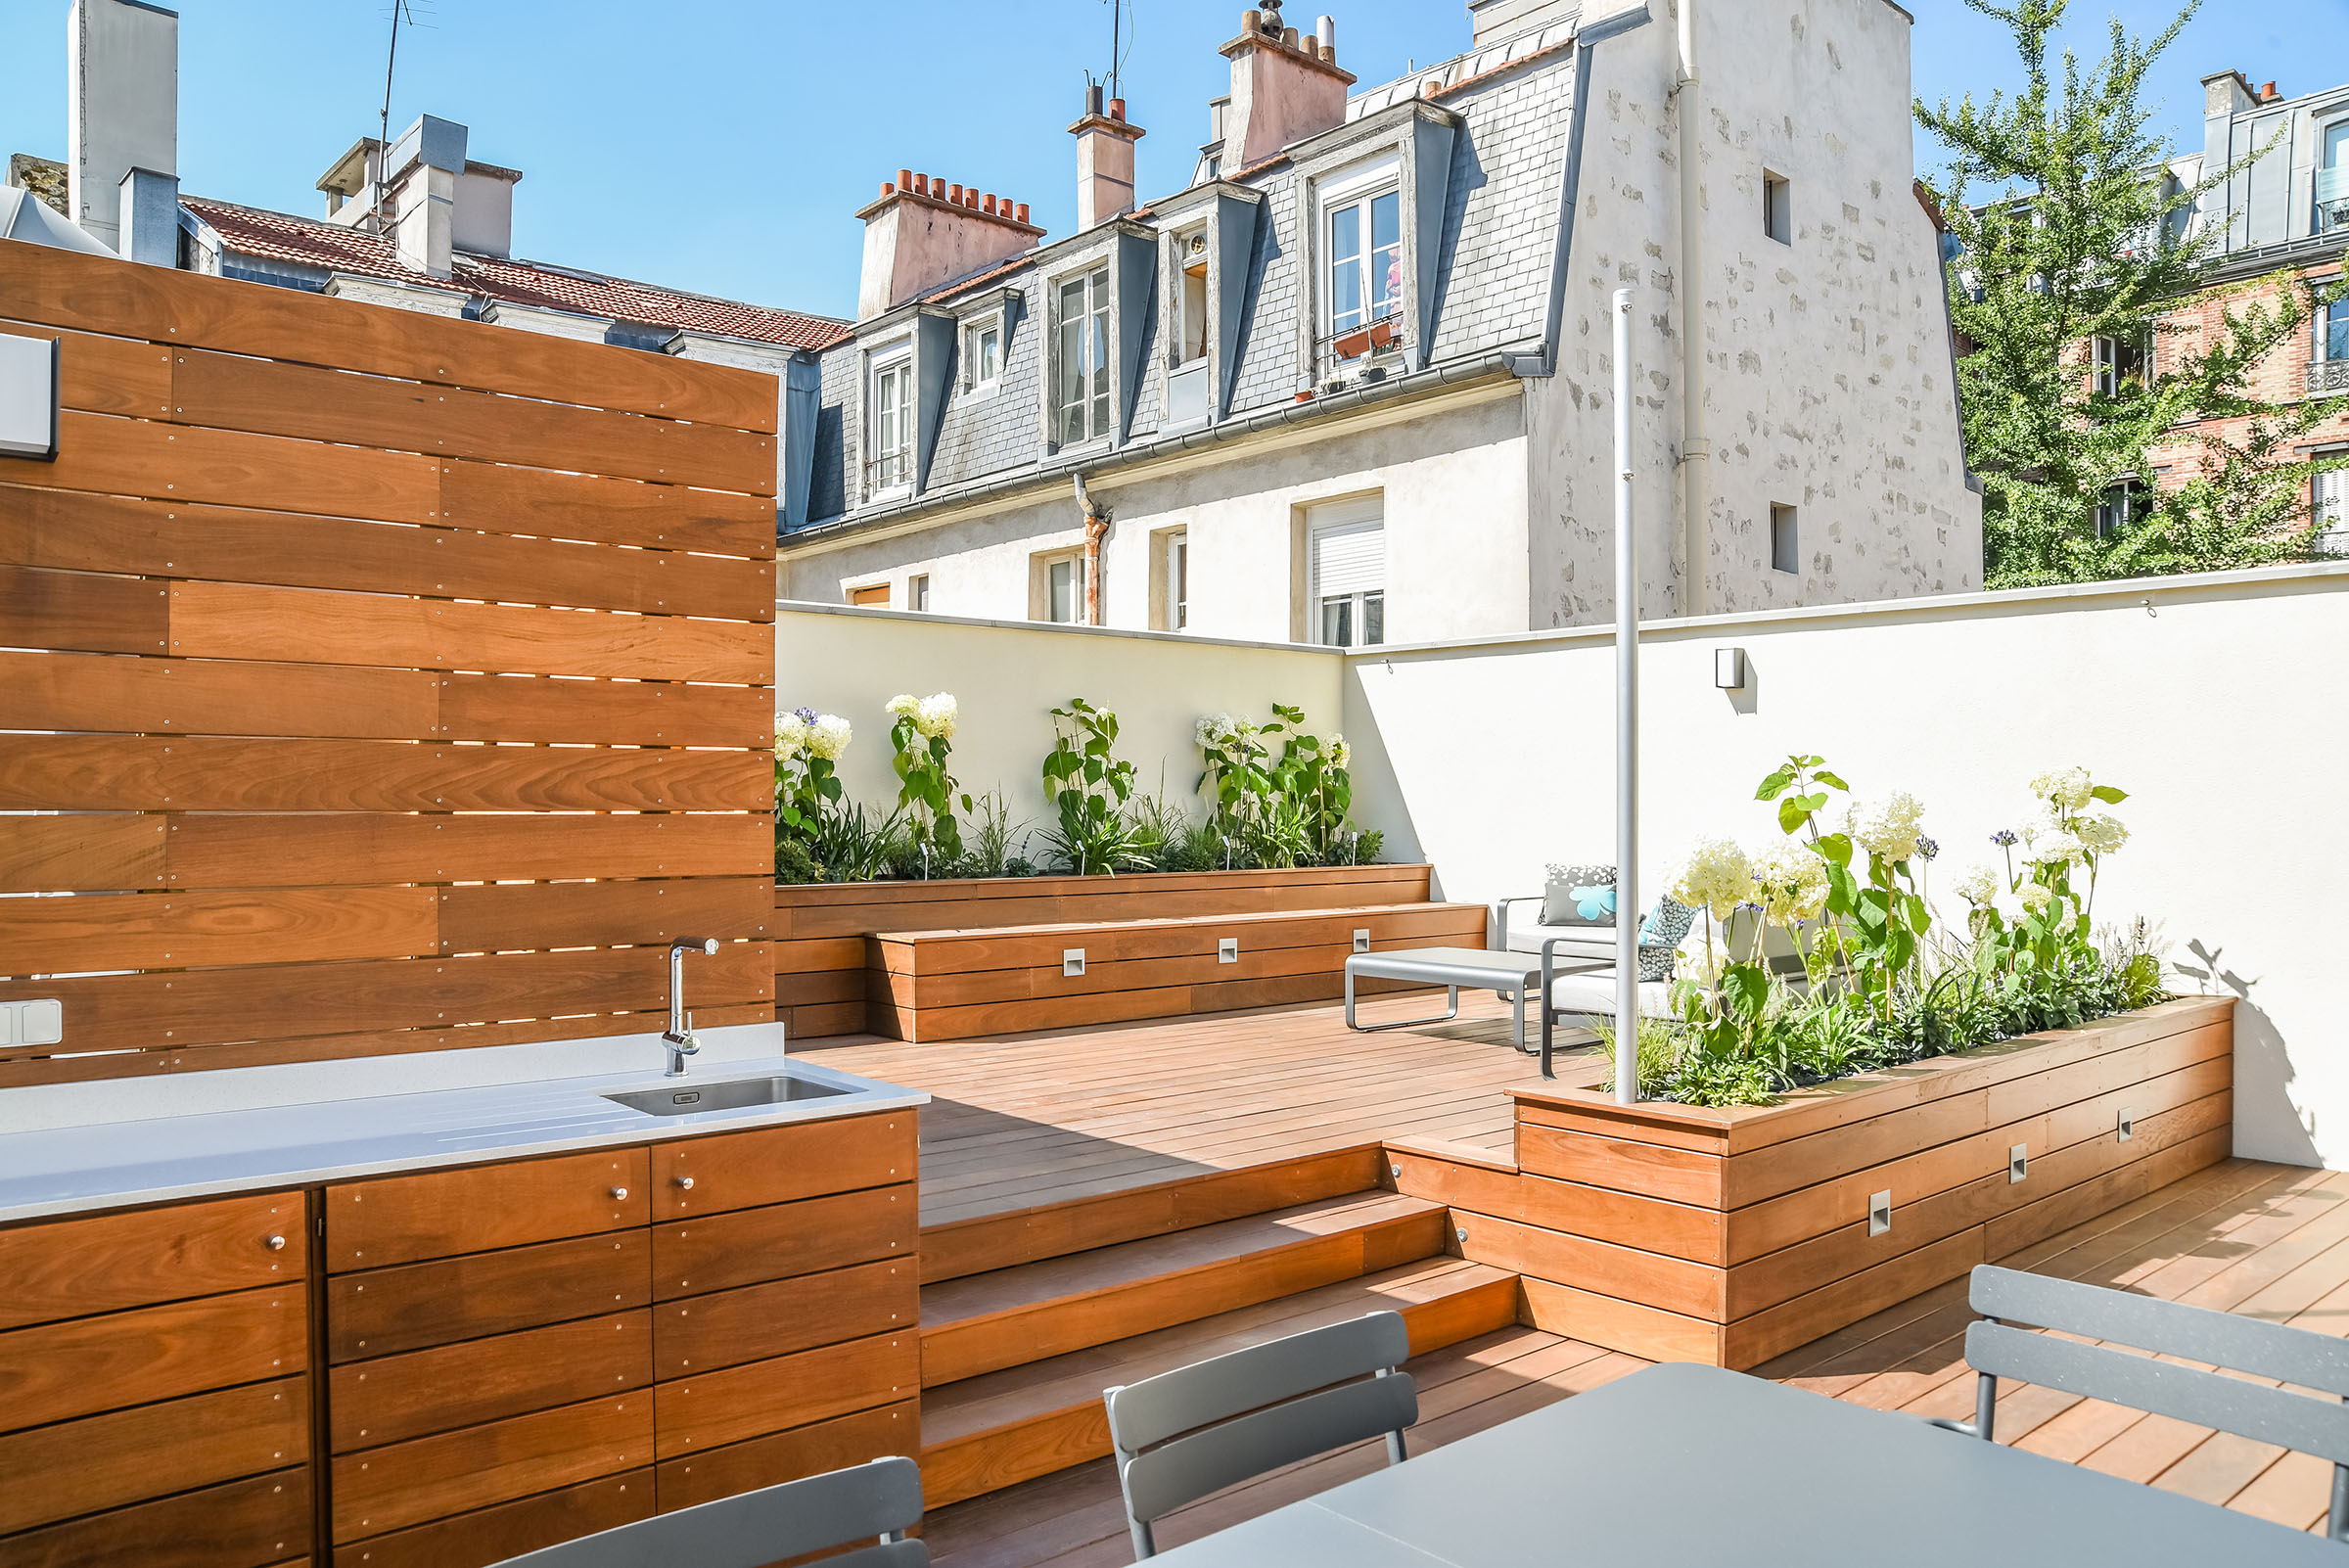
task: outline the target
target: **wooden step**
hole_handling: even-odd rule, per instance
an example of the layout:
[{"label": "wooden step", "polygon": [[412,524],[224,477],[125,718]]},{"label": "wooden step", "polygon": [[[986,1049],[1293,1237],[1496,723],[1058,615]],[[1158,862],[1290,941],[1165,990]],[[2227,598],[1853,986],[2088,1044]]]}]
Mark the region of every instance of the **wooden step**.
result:
[{"label": "wooden step", "polygon": [[[869,938],[867,991],[873,1031],[916,1041],[1197,1013],[1324,998],[1340,994],[1344,962],[1359,937],[1374,951],[1436,946],[1483,947],[1488,914],[1482,905],[1419,902],[1326,909],[995,928],[886,931]],[[1366,982],[1366,991],[1398,990],[1401,982]],[[1066,972],[1071,954],[1082,955],[1082,973]],[[1224,942],[1235,945],[1229,958],[1218,950]]]},{"label": "wooden step", "polygon": [[924,1282],[936,1282],[1187,1229],[1310,1201],[1363,1192],[1380,1184],[1387,1164],[1380,1144],[1367,1144],[1190,1176],[1073,1199],[924,1225],[920,1237],[920,1268]]},{"label": "wooden step", "polygon": [[1438,1255],[1447,1245],[1445,1206],[1389,1192],[1363,1192],[926,1285],[922,1288],[923,1385],[940,1385],[1111,1342]]},{"label": "wooden step", "polygon": [[1221,1354],[1379,1310],[1400,1311],[1409,1327],[1412,1354],[1421,1355],[1516,1322],[1519,1291],[1515,1274],[1454,1258],[1430,1259],[926,1391],[922,1403],[922,1464],[926,1506],[934,1508],[1109,1454],[1103,1390]]}]

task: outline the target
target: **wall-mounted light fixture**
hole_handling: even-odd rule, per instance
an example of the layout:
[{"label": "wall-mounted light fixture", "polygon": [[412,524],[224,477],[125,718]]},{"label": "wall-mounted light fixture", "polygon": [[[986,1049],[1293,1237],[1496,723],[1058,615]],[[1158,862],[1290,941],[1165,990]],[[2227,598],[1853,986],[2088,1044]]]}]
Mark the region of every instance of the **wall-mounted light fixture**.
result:
[{"label": "wall-mounted light fixture", "polygon": [[1729,691],[1742,690],[1746,683],[1745,656],[1741,648],[1716,648],[1715,655],[1715,681],[1717,688]]},{"label": "wall-mounted light fixture", "polygon": [[61,341],[0,334],[0,456],[53,461],[58,449]]}]

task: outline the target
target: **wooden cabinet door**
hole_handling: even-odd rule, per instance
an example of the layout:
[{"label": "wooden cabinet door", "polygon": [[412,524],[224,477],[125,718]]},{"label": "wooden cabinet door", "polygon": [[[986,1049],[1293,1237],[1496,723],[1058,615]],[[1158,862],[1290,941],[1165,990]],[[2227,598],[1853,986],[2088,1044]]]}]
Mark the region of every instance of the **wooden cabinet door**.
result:
[{"label": "wooden cabinet door", "polygon": [[649,1312],[642,1309],[343,1364],[330,1374],[330,1446],[338,1453],[382,1445],[641,1388],[652,1382],[652,1329]]},{"label": "wooden cabinet door", "polygon": [[287,1191],[119,1213],[38,1222],[0,1230],[0,1330],[303,1279],[308,1256],[304,1194]]},{"label": "wooden cabinet door", "polygon": [[653,1295],[659,1302],[886,1258],[912,1258],[917,1245],[918,1200],[913,1183],[724,1213],[653,1226]]},{"label": "wooden cabinet door", "polygon": [[913,1180],[916,1173],[916,1115],[910,1109],[679,1140],[653,1147],[654,1218],[665,1221]]},{"label": "wooden cabinet door", "polygon": [[0,1332],[0,1433],[302,1372],[307,1367],[307,1288],[297,1283]]},{"label": "wooden cabinet door", "polygon": [[388,1355],[645,1306],[650,1299],[650,1239],[646,1231],[632,1229],[330,1277],[326,1285],[326,1355],[333,1363]]},{"label": "wooden cabinet door", "polygon": [[330,1273],[369,1268],[638,1226],[648,1223],[647,1150],[638,1146],[337,1184],[326,1189],[326,1261]]}]

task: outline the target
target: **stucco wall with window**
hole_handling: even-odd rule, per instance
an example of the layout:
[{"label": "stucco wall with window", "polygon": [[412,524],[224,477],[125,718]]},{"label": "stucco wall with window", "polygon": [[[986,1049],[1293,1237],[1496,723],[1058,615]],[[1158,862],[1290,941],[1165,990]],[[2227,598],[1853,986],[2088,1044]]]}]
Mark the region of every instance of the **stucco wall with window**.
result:
[{"label": "stucco wall with window", "polygon": [[[1708,432],[1712,447],[1703,607],[1713,612],[1969,590],[1981,582],[1980,497],[1965,486],[1935,230],[1912,195],[1909,20],[1882,0],[1817,0],[1799,7],[1706,6],[1700,15]],[[1668,102],[1676,54],[1669,7],[1655,23],[1596,50],[1557,375],[1530,395],[1535,495],[1531,620],[1536,626],[1582,623],[1612,615],[1612,291],[1635,288],[1635,486],[1645,614],[1682,611],[1678,456],[1681,432],[1677,118]],[[1801,573],[1771,570],[1772,504],[1798,508]],[[1791,244],[1765,234],[1765,170],[1787,177]]]},{"label": "stucco wall with window", "polygon": [[[1513,609],[1526,603],[1526,457],[1518,383],[1505,379],[1457,394],[1440,412],[1409,404],[1324,438],[1277,445],[1265,440],[1209,448],[1204,459],[1157,473],[1102,475],[1090,483],[1091,494],[1115,519],[1103,550],[1104,624],[1133,629],[1151,627],[1151,537],[1174,527],[1187,530],[1190,632],[1283,642],[1299,624],[1297,510],[1317,501],[1375,492],[1382,496],[1386,542],[1386,640],[1420,640],[1528,629]],[[993,512],[947,521],[908,537],[854,543],[782,562],[778,585],[782,598],[839,604],[855,583],[927,575],[935,613],[1003,617],[1032,604],[1032,558],[1041,553],[1082,546],[1082,530],[1074,496],[1065,492]]]}]

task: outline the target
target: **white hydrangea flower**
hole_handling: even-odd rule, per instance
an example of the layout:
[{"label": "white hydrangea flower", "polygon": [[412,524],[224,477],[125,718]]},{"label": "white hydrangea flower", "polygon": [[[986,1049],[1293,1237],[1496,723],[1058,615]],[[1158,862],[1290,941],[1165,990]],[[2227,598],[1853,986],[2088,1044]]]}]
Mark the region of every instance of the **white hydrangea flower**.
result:
[{"label": "white hydrangea flower", "polygon": [[2078,809],[2088,805],[2092,798],[2093,780],[2087,768],[2077,766],[2058,772],[2044,773],[2032,779],[2030,787],[2033,794],[2041,799],[2070,809]]},{"label": "white hydrangea flower", "polygon": [[1676,975],[1710,990],[1718,985],[1722,972],[1728,962],[1726,947],[1695,938],[1681,945],[1677,953],[1675,969]]},{"label": "white hydrangea flower", "polygon": [[1958,880],[1957,891],[1972,904],[1987,907],[1994,901],[2002,887],[2001,880],[1991,867],[1977,864]]},{"label": "white hydrangea flower", "polygon": [[1217,746],[1233,733],[1236,722],[1231,715],[1223,712],[1204,715],[1197,721],[1196,732],[1197,743],[1203,748]]},{"label": "white hydrangea flower", "polygon": [[1344,740],[1342,733],[1333,735],[1328,748],[1327,754],[1330,764],[1336,768],[1343,769],[1349,767],[1351,759],[1351,746]]},{"label": "white hydrangea flower", "polygon": [[2117,851],[2126,843],[2129,833],[2128,826],[2108,814],[2078,817],[2074,824],[2074,832],[2085,849],[2100,855]]},{"label": "white hydrangea flower", "polygon": [[777,715],[775,722],[776,731],[774,749],[777,758],[786,760],[800,755],[809,740],[809,726],[794,713],[787,712]]},{"label": "white hydrangea flower", "polygon": [[2036,882],[2028,882],[2018,892],[2017,897],[2024,906],[2035,913],[2044,911],[2051,901],[2052,894],[2049,886]]},{"label": "white hydrangea flower", "polygon": [[912,705],[911,715],[917,731],[926,738],[953,739],[958,723],[958,704],[952,693],[939,692]]},{"label": "white hydrangea flower", "polygon": [[916,699],[909,694],[899,694],[889,701],[885,710],[892,715],[902,717],[910,717],[915,714],[919,706]]},{"label": "white hydrangea flower", "polygon": [[1761,904],[1770,923],[1782,926],[1798,921],[1817,918],[1823,908],[1828,889],[1825,862],[1805,845],[1793,839],[1779,839],[1749,856],[1752,868],[1752,900]]},{"label": "white hydrangea flower", "polygon": [[2024,840],[2025,857],[2030,863],[2043,865],[2079,863],[2085,856],[2085,845],[2076,833],[2050,820],[2044,820],[2027,827]]},{"label": "white hydrangea flower", "polygon": [[806,748],[811,755],[828,761],[838,761],[852,738],[852,727],[848,719],[836,715],[820,715],[809,729],[806,742]]},{"label": "white hydrangea flower", "polygon": [[1880,802],[1853,802],[1845,815],[1844,829],[1863,849],[1892,863],[1908,859],[1915,853],[1922,830],[1922,806],[1912,795],[1896,791]]},{"label": "white hydrangea flower", "polygon": [[1726,838],[1701,839],[1688,851],[1677,872],[1670,890],[1676,900],[1695,908],[1710,908],[1722,915],[1752,897],[1753,871],[1744,850]]}]

